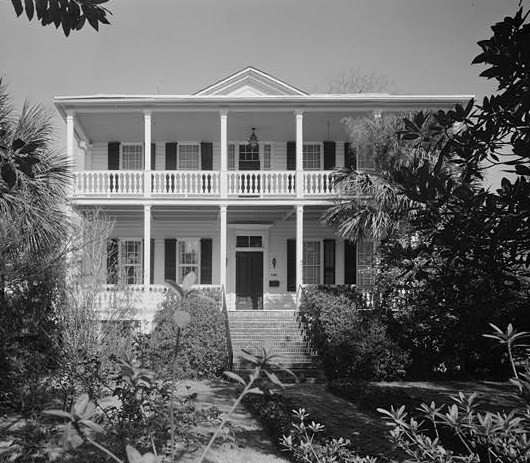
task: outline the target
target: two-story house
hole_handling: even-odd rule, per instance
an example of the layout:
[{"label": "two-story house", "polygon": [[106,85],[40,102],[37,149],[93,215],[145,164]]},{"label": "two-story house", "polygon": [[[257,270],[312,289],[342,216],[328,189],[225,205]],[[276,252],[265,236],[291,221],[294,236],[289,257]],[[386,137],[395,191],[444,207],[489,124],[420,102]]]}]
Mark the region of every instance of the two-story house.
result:
[{"label": "two-story house", "polygon": [[101,208],[115,219],[114,234],[108,245],[106,292],[120,281],[141,295],[142,306],[154,309],[164,290],[163,282],[168,279],[180,282],[189,271],[196,272],[200,285],[216,285],[224,288],[229,311],[293,311],[296,307],[296,289],[305,284],[354,284],[368,288],[373,284],[372,267],[373,241],[349,243],[337,238],[332,229],[323,227],[319,220],[323,211],[338,197],[332,179],[335,166],[353,166],[359,170],[373,168],[370,157],[356,155],[355,142],[350,140],[342,122],[344,117],[362,117],[372,113],[408,111],[423,108],[448,108],[470,96],[446,96],[363,94],[340,95],[310,94],[250,66],[191,95],[101,95],[57,97],[54,103],[66,122],[67,152],[75,166],[71,203],[76,208]]}]

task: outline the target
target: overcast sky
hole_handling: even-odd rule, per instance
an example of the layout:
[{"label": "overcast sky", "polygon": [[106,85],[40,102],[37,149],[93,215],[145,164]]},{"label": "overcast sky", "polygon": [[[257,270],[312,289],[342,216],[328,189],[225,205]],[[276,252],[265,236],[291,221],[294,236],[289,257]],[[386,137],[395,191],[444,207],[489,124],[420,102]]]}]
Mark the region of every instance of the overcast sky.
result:
[{"label": "overcast sky", "polygon": [[333,75],[355,68],[387,76],[397,93],[422,94],[474,94],[481,98],[493,90],[492,84],[478,77],[482,67],[469,65],[479,51],[476,41],[490,37],[490,25],[517,10],[518,0],[111,0],[106,4],[113,13],[110,26],[103,26],[98,34],[87,24],[82,31],[72,33],[68,39],[52,26],[43,28],[38,22],[16,17],[10,0],[0,0],[0,72],[19,105],[25,97],[51,105],[53,96],[102,93],[139,94],[175,94],[192,93],[249,65],[256,67],[308,92],[324,91]]}]

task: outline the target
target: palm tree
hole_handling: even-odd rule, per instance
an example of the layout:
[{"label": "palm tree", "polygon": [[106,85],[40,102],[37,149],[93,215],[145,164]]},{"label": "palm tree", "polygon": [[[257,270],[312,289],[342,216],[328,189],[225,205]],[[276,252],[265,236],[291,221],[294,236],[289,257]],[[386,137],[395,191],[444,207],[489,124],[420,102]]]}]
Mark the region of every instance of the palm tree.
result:
[{"label": "palm tree", "polygon": [[14,256],[18,256],[55,247],[64,240],[69,224],[65,199],[70,180],[69,165],[66,156],[53,149],[54,137],[54,130],[51,113],[41,106],[25,103],[19,114],[15,111],[5,86],[0,80],[0,302],[4,297],[5,281],[7,266]]}]

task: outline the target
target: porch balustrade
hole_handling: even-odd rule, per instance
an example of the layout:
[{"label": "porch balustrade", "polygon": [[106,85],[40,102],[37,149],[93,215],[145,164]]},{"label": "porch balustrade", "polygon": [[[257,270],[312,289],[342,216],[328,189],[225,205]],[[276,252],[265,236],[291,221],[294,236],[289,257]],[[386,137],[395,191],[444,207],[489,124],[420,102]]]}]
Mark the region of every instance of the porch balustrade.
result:
[{"label": "porch balustrade", "polygon": [[[296,171],[227,171],[227,196],[293,197],[296,195]],[[144,178],[144,171],[125,171],[80,171],[74,173],[74,195],[78,197],[103,196],[145,195]],[[221,196],[221,181],[222,171],[186,171],[172,170],[170,171],[153,171],[151,175],[151,194],[166,196]],[[336,196],[337,192],[333,184],[333,171],[304,171],[302,177],[302,184],[303,196],[308,197],[322,196],[327,197]]]}]

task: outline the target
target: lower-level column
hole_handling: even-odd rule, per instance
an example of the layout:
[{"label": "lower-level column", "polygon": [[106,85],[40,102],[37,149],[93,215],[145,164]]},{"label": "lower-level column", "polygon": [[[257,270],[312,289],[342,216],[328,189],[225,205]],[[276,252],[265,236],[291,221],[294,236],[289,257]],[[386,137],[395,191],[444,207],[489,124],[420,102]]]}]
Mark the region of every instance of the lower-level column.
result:
[{"label": "lower-level column", "polygon": [[227,206],[220,206],[220,285],[226,292],[227,272],[226,270],[227,266]]},{"label": "lower-level column", "polygon": [[150,265],[151,243],[151,206],[147,205],[144,208],[144,238],[143,273],[143,282],[146,288],[149,286],[151,278],[150,271]]},{"label": "lower-level column", "polygon": [[303,206],[296,206],[296,285],[297,291],[303,283],[303,218],[304,210]]}]

